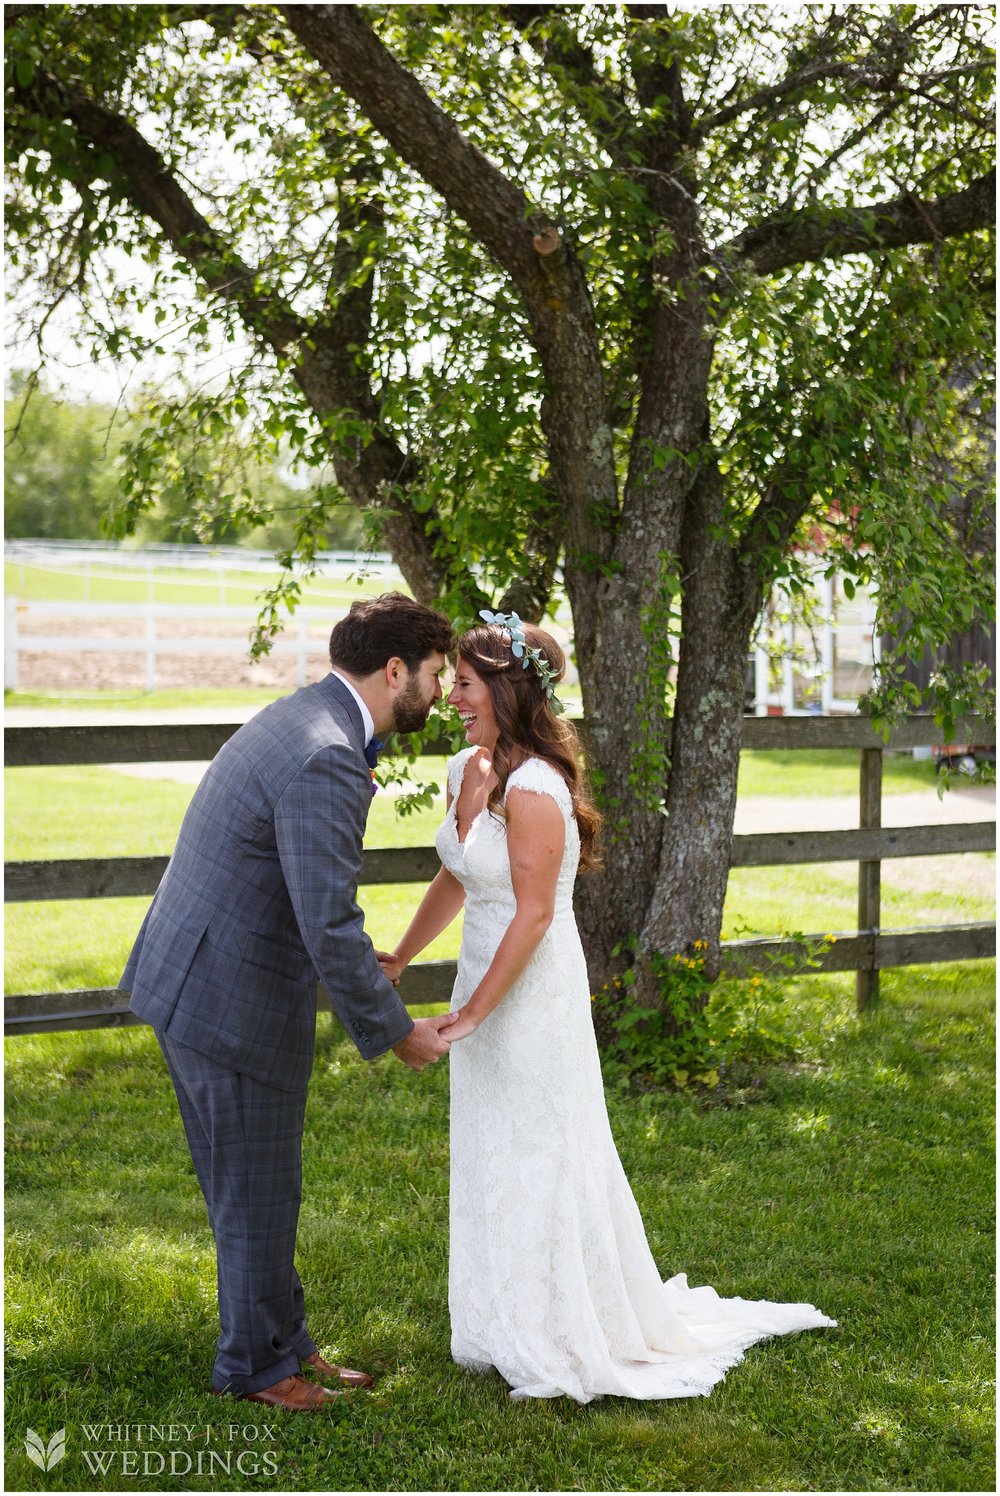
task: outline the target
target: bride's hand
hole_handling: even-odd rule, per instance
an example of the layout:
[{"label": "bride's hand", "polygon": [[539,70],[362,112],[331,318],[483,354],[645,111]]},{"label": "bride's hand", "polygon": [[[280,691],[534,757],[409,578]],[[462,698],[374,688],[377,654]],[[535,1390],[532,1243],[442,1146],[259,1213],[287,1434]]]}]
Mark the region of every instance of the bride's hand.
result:
[{"label": "bride's hand", "polygon": [[395,953],[388,953],[376,950],[375,954],[383,972],[393,985],[398,987],[401,975],[407,963],[401,963]]},{"label": "bride's hand", "polygon": [[446,1038],[449,1044],[467,1037],[474,1032],[479,1025],[477,1021],[467,1016],[465,1009],[460,1009],[455,1022],[443,1031],[442,1037]]}]

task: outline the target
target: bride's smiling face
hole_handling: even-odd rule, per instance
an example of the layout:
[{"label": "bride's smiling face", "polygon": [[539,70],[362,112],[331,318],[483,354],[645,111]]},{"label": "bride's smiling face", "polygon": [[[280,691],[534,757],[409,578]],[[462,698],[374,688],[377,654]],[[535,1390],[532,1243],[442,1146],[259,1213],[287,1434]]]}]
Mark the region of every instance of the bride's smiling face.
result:
[{"label": "bride's smiling face", "polygon": [[484,747],[490,750],[495,746],[498,733],[498,726],[494,712],[491,692],[486,682],[461,655],[457,666],[454,686],[449,694],[448,701],[461,715],[469,744]]}]

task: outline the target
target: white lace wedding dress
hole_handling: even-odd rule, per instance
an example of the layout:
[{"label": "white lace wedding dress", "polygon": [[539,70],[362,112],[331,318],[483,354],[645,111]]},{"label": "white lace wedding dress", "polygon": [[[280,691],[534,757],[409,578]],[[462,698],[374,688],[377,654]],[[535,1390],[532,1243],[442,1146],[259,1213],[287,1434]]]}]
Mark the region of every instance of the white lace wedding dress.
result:
[{"label": "white lace wedding dress", "polygon": [[[588,976],[571,903],[580,841],[562,775],[535,757],[513,771],[507,786],[551,796],[564,814],[566,839],[552,923],[520,980],[476,1031],[451,1049],[450,1303],[453,1358],[464,1367],[501,1372],[516,1398],[569,1396],[583,1403],[602,1395],[663,1399],[707,1394],[752,1343],[769,1336],[837,1324],[811,1305],[720,1298],[709,1286],[690,1287],[683,1272],[662,1283],[610,1131],[591,1016]],[[448,771],[453,803],[437,835],[437,854],[466,890],[463,940],[452,1008],[462,1006],[486,970],[514,911],[504,822],[484,811],[459,842],[455,809],[470,748],[455,756]]]}]

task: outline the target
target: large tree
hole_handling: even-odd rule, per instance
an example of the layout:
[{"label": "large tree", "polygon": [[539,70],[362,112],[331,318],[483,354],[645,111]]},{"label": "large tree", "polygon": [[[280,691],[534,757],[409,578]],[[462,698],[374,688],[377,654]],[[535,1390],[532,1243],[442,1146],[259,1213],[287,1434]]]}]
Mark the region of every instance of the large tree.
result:
[{"label": "large tree", "polygon": [[[900,648],[938,642],[988,606],[989,575],[956,541],[952,492],[978,451],[969,411],[984,412],[993,253],[992,58],[987,7],[946,5],[675,8],[658,5],[304,6],[8,6],[8,119],[15,263],[33,280],[47,316],[72,306],[95,352],[149,352],[163,323],[186,325],[190,349],[233,350],[227,373],[169,406],[136,446],[126,518],[155,497],[159,462],[181,423],[237,423],[335,469],[337,488],[373,515],[415,594],[469,618],[483,601],[541,617],[561,569],[570,602],[592,762],[609,823],[603,873],[582,882],[581,911],[595,978],[607,972],[623,936],[668,953],[705,941],[715,971],[734,813],[748,645],[771,584],[797,585],[799,541],[822,530],[828,562],[877,587],[885,620],[905,607],[914,621]],[[907,699],[890,656],[871,705],[883,717]],[[323,500],[302,515],[298,545],[307,558],[323,535]]]}]

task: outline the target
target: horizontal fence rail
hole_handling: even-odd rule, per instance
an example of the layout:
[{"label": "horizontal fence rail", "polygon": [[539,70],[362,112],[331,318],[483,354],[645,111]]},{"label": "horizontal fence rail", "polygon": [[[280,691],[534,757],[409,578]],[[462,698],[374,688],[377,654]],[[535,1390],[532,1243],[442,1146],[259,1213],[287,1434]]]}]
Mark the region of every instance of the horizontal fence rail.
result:
[{"label": "horizontal fence rail", "polygon": [[[931,929],[902,930],[881,934],[842,935],[812,962],[810,972],[822,974],[856,971],[864,967],[877,970],[907,965],[991,958],[995,953],[995,929],[993,925],[971,924]],[[5,1032],[6,1036],[139,1024],[144,1022],[128,1009],[129,994],[117,989],[88,989],[40,994],[20,994],[5,998]],[[764,939],[725,942],[723,949],[723,974],[730,976],[769,971],[777,960],[806,954],[801,943],[791,939]],[[457,972],[456,961],[423,962],[405,970],[399,990],[408,1007],[448,1001]],[[319,1008],[331,1009],[326,993],[319,987]]]},{"label": "horizontal fence rail", "polygon": [[[933,825],[860,831],[847,830],[739,835],[734,836],[731,867],[794,865],[996,851],[996,823],[976,822],[956,825]],[[6,902],[91,899],[153,894],[168,864],[169,856],[159,856],[48,860],[5,863]],[[427,882],[437,873],[439,862],[432,848],[365,849],[361,884],[401,884]]]},{"label": "horizontal fence rail", "polygon": [[[8,728],[5,734],[5,765],[30,766],[209,760],[238,729],[239,723],[201,724],[166,723],[155,725],[135,724]],[[797,717],[744,718],[741,747],[750,750],[807,749],[905,749],[943,744],[941,732],[929,717],[910,717],[892,728],[885,743],[867,719],[855,717],[831,718],[803,716]],[[985,746],[994,744],[996,730],[981,717],[970,717],[958,723],[954,741]],[[428,744],[426,754],[451,752],[447,742]]]},{"label": "horizontal fence rail", "polygon": [[[274,569],[275,555],[271,550],[219,544],[211,546],[179,542],[151,542],[143,546],[119,546],[105,540],[11,539],[4,540],[4,556],[7,563],[65,568],[75,562],[86,563],[134,571],[149,567],[160,569],[224,570],[238,572]],[[318,552],[312,563],[320,575],[330,572],[337,576],[351,576],[361,573],[400,576],[399,568],[388,553],[340,550]]]},{"label": "horizontal fence rail", "polygon": [[[902,965],[989,958],[995,954],[995,924],[982,923],[887,931],[879,929],[879,864],[885,859],[995,850],[995,822],[884,828],[880,823],[882,750],[940,744],[940,732],[929,717],[911,717],[894,727],[886,744],[864,718],[745,718],[743,726],[743,749],[836,748],[861,750],[861,827],[847,830],[762,833],[734,837],[731,867],[859,862],[859,930],[841,934],[809,964],[813,972],[858,972],[858,999],[863,1005],[876,994],[878,970]],[[12,728],[6,733],[5,760],[8,767],[210,760],[240,725],[231,723]],[[5,864],[6,902],[17,902],[142,896],[154,893],[169,859],[163,856],[24,861]],[[48,993],[15,994],[5,999],[5,1031],[8,1035],[127,1025],[140,1022],[128,1009],[128,994],[114,988]],[[361,882],[368,885],[429,882],[440,864],[433,847],[365,849]],[[807,954],[802,942],[785,938],[758,938],[723,942],[723,972],[729,975],[770,968],[775,961]],[[447,1001],[455,976],[455,962],[418,963],[403,974],[400,991],[408,1006]],[[995,729],[979,717],[957,724],[956,741],[992,747]],[[435,742],[422,751],[439,754],[450,751],[446,742]],[[818,935],[804,937],[806,944],[824,939]],[[321,1006],[330,1006],[319,988]]]},{"label": "horizontal fence rail", "polygon": [[[169,860],[168,856],[150,856],[17,862],[5,864],[6,902],[86,899],[135,896],[155,893]],[[433,848],[391,848],[387,849],[364,849],[361,883],[366,884],[395,884],[429,882],[437,873],[440,863]]]}]

